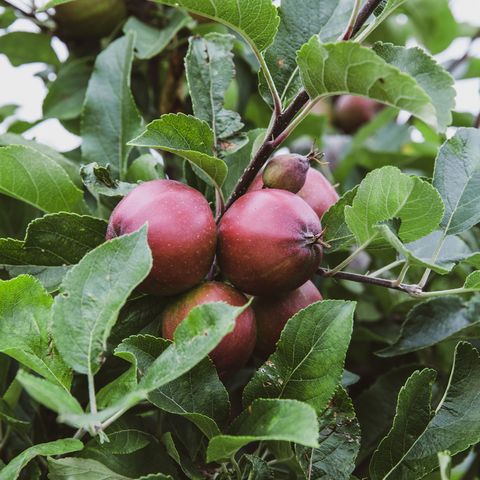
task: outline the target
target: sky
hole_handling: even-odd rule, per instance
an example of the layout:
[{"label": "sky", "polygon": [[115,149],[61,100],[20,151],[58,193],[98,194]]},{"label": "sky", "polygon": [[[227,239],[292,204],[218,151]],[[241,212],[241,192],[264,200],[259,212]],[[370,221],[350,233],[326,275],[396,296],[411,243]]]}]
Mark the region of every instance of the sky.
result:
[{"label": "sky", "polygon": [[[31,64],[18,67],[12,67],[4,55],[0,54],[0,106],[13,103],[20,106],[17,115],[18,120],[34,121],[41,116],[42,104],[46,91],[42,81],[34,75],[43,70],[43,64]],[[30,130],[24,135],[30,138],[34,138],[60,151],[67,151],[77,147],[80,143],[79,138],[66,131],[57,120],[48,120]],[[461,111],[470,112],[477,115],[480,109],[480,79],[470,79],[457,82],[457,110]],[[467,22],[476,26],[480,27],[480,9],[479,0],[451,0],[450,4],[453,12],[458,21]],[[448,49],[436,57],[440,61],[460,57],[469,46],[469,38],[458,38]],[[69,55],[62,43],[54,39],[53,47],[62,61]],[[35,27],[29,21],[19,20],[13,25],[15,30],[26,30],[35,31]],[[480,57],[480,38],[471,47],[473,53]]]}]

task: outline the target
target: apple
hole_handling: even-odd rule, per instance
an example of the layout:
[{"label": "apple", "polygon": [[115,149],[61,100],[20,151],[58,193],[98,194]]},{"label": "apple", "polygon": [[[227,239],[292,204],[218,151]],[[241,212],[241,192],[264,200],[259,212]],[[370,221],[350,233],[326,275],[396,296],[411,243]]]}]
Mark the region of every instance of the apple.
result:
[{"label": "apple", "polygon": [[296,195],[288,191],[275,189],[263,189],[247,193],[241,197],[226,211],[219,224],[217,258],[220,270],[230,281],[233,285],[243,292],[254,295],[269,295],[292,290],[299,287],[309,279],[319,266],[322,256],[321,235],[322,231],[319,218],[309,205]]},{"label": "apple", "polygon": [[[243,306],[248,300],[243,294],[228,284],[214,281],[202,283],[188,292],[177,297],[168,304],[162,315],[162,337],[172,340],[176,328],[194,307],[205,303],[221,301],[233,306]],[[210,355],[221,377],[228,376],[244,366],[254,350],[256,338],[256,327],[255,316],[252,308],[248,307],[242,314],[237,317],[235,326],[233,331],[223,338]]]},{"label": "apple", "polygon": [[147,182],[139,185],[120,201],[112,213],[107,230],[107,239],[137,231],[143,224],[148,223],[148,241],[153,257],[153,267],[142,288],[149,293],[162,296],[175,294],[186,291],[201,282],[210,269],[214,259],[216,244],[216,224],[208,202],[198,191],[180,182],[160,179]]},{"label": "apple", "polygon": [[382,107],[381,104],[368,98],[357,96],[344,95],[337,100],[334,107],[333,121],[334,125],[349,134],[355,133],[361,126],[371,121]]},{"label": "apple", "polygon": [[289,191],[293,193],[297,193],[302,188],[305,183],[308,171],[310,167],[310,160],[304,156],[296,154],[283,154],[274,156],[267,164],[262,176],[264,186],[270,188],[275,188]]},{"label": "apple", "polygon": [[322,300],[322,296],[316,287],[311,281],[308,281],[300,287],[290,292],[279,295],[256,297],[252,304],[257,324],[257,341],[255,349],[257,353],[263,357],[266,357],[273,353],[282,331],[288,320],[299,311],[305,308],[312,303]]},{"label": "apple", "polygon": [[110,34],[123,22],[127,15],[127,8],[124,0],[74,0],[74,1],[59,5],[55,9],[55,19],[59,27],[61,35],[66,38],[82,39],[93,38],[101,38]]},{"label": "apple", "polygon": [[[317,214],[320,219],[327,210],[338,201],[339,196],[335,189],[322,173],[315,169],[310,167],[307,173],[305,182],[302,188],[297,193]],[[262,174],[258,174],[249,188],[249,191],[255,191],[264,188]]]}]

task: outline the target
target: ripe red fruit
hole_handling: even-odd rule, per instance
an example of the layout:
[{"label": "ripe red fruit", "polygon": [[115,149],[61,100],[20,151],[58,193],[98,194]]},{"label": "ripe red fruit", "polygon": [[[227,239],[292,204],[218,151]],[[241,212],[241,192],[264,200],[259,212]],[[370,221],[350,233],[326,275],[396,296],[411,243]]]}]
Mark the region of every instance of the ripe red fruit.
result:
[{"label": "ripe red fruit", "polygon": [[263,183],[266,187],[279,189],[289,191],[293,193],[297,193],[302,188],[305,183],[308,171],[310,167],[310,162],[308,158],[304,156],[296,154],[282,154],[274,157],[270,160],[263,171]]},{"label": "ripe red fruit", "polygon": [[[327,179],[317,170],[313,168],[309,168],[304,185],[297,193],[317,214],[319,218],[334,204],[338,201],[339,196],[335,189]],[[259,190],[263,188],[263,181],[262,176],[260,173],[254,180],[249,188],[249,191]]]},{"label": "ripe red fruit", "polygon": [[224,215],[219,225],[219,238],[217,257],[220,269],[231,282],[240,290],[253,295],[270,295],[295,289],[309,279],[319,266],[322,255],[322,248],[319,242],[321,235],[321,225],[317,215],[300,197],[287,191],[274,189],[264,189],[248,193],[238,199]]},{"label": "ripe red fruit", "polygon": [[[192,290],[178,297],[167,306],[162,315],[162,333],[164,338],[172,339],[175,329],[194,307],[205,303],[222,301],[234,306],[242,306],[247,302],[247,298],[240,292],[229,285],[219,282],[206,282],[196,287]],[[254,312],[250,306],[236,319],[235,329],[225,337],[209,355],[219,371],[220,376],[224,376],[237,370],[243,366],[251,355],[255,345],[256,335],[256,326]]]},{"label": "ripe red fruit", "polygon": [[130,192],[116,207],[111,215],[107,231],[107,239],[136,231],[148,221],[148,241],[153,257],[153,267],[148,277],[142,286],[147,292],[158,295],[170,295],[186,291],[200,282],[208,272],[213,262],[216,244],[216,225],[208,202],[198,191],[182,183],[170,180],[154,180],[140,185]]},{"label": "ripe red fruit", "polygon": [[59,26],[60,34],[67,38],[83,39],[94,38],[100,38],[108,35],[123,22],[127,15],[127,8],[124,0],[75,0],[75,1],[59,5],[55,9],[55,19]]},{"label": "ripe red fruit", "polygon": [[312,303],[322,300],[321,294],[312,282],[308,281],[303,285],[295,290],[282,295],[255,298],[252,305],[257,323],[257,341],[255,350],[261,355],[266,357],[275,351],[275,346],[287,321],[295,314]]},{"label": "ripe red fruit", "polygon": [[382,107],[381,104],[368,98],[357,96],[344,95],[339,98],[335,104],[333,119],[333,123],[339,128],[345,132],[350,134],[355,132],[363,125],[371,121]]}]

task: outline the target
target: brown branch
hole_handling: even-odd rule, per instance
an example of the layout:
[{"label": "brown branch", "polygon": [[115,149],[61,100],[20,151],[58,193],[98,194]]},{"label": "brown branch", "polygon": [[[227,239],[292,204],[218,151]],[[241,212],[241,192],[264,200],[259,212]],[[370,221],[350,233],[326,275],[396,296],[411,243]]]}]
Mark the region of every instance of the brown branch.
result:
[{"label": "brown branch", "polygon": [[365,23],[379,5],[382,0],[368,0],[365,4],[361,9],[358,15],[350,36],[351,37],[355,36],[360,30]]},{"label": "brown branch", "polygon": [[415,297],[419,297],[423,293],[421,288],[417,285],[412,285],[400,283],[393,280],[384,279],[353,273],[340,271],[332,274],[330,270],[323,268],[319,268],[317,271],[318,276],[327,277],[371,285],[378,286],[385,288],[401,291]]},{"label": "brown branch", "polygon": [[264,142],[260,147],[239,180],[234,190],[228,199],[225,206],[226,211],[234,202],[237,199],[245,193],[257,174],[276,148],[275,140],[279,137],[288,126],[300,110],[305,106],[309,99],[308,94],[303,89],[295,98],[284,112],[277,116],[271,128],[266,137]]},{"label": "brown branch", "polygon": [[[225,211],[241,196],[246,192],[260,170],[274,151],[282,141],[282,134],[300,111],[307,103],[310,99],[308,93],[303,89],[282,113],[278,114],[274,113],[275,118],[273,124],[266,137],[264,142],[258,150],[237,183],[232,193],[226,202]],[[382,0],[368,0],[360,11],[353,28],[352,34],[357,33]]]}]

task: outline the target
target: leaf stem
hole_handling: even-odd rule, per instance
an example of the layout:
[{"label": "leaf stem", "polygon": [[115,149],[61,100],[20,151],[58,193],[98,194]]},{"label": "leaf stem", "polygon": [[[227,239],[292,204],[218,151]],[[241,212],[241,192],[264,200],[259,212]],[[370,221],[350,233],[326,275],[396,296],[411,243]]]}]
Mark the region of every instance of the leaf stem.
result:
[{"label": "leaf stem", "polygon": [[403,260],[397,260],[373,272],[369,274],[369,277],[377,277],[383,273],[384,273],[393,269],[400,265],[401,265],[406,261],[402,259]]},{"label": "leaf stem", "polygon": [[94,383],[94,379],[93,375],[89,370],[88,375],[88,390],[89,396],[90,410],[92,414],[96,414],[97,412],[96,396]]},{"label": "leaf stem", "polygon": [[274,114],[277,116],[281,114],[282,108],[281,100],[270,71],[261,52],[259,52],[252,44],[252,47],[260,65],[260,67],[264,75],[269,89],[272,96],[274,107]]},{"label": "leaf stem", "polygon": [[360,11],[360,7],[362,2],[362,0],[355,0],[355,1],[351,15],[348,23],[346,28],[344,32],[340,37],[340,40],[342,40],[346,41],[350,39],[353,33],[354,27],[356,23],[356,21]]},{"label": "leaf stem", "polygon": [[241,480],[242,478],[242,473],[238,464],[238,463],[235,458],[235,457],[234,453],[230,458],[232,464],[234,468],[236,474],[237,480]]},{"label": "leaf stem", "polygon": [[403,266],[400,272],[398,278],[394,281],[398,284],[400,284],[404,281],[406,274],[408,271],[410,267],[410,265],[407,261]]},{"label": "leaf stem", "polygon": [[334,268],[330,270],[329,269],[330,275],[331,276],[332,276],[339,272],[344,268],[349,265],[354,258],[360,253],[365,250],[366,247],[370,244],[373,239],[374,238],[371,238],[356,249],[344,260]]}]

